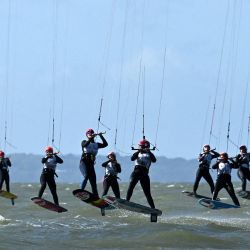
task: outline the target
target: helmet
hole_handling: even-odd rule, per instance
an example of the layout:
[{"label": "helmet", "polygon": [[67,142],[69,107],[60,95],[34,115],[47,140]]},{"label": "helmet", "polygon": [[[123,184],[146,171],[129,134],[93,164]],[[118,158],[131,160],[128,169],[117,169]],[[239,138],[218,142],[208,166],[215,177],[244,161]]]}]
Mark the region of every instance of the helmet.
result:
[{"label": "helmet", "polygon": [[0,157],[4,157],[5,155],[6,154],[2,151],[0,151]]},{"label": "helmet", "polygon": [[107,157],[109,158],[111,155],[115,160],[116,158],[116,154],[113,152],[109,152],[111,153],[108,153]]},{"label": "helmet", "polygon": [[138,147],[145,148],[149,148],[150,146],[150,142],[145,139],[144,139],[140,141],[139,141],[138,145],[140,146]]},{"label": "helmet", "polygon": [[48,153],[53,153],[53,147],[49,146],[48,145],[45,149],[45,152]]},{"label": "helmet", "polygon": [[226,152],[222,152],[221,154],[220,152],[220,158],[222,159],[226,159],[227,161],[228,157],[228,154]]},{"label": "helmet", "polygon": [[238,148],[243,151],[247,151],[247,147],[244,145],[242,145]]},{"label": "helmet", "polygon": [[94,134],[94,130],[90,128],[86,131],[86,136],[89,134]]},{"label": "helmet", "polygon": [[203,151],[206,151],[204,149],[207,148],[209,152],[210,148],[210,145],[208,144],[206,144],[203,146]]}]

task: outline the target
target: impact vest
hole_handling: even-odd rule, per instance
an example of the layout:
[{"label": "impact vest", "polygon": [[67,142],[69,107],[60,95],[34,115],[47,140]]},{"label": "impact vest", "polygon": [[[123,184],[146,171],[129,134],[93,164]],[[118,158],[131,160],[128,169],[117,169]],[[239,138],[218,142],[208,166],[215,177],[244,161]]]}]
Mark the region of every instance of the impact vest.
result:
[{"label": "impact vest", "polygon": [[231,164],[228,162],[225,163],[221,162],[220,162],[218,166],[218,170],[217,171],[218,175],[223,174],[227,174],[231,175]]},{"label": "impact vest", "polygon": [[209,154],[205,154],[202,158],[203,158],[202,161],[200,161],[201,164],[209,168],[211,164],[213,158],[212,154],[208,153]]},{"label": "impact vest", "polygon": [[9,167],[9,164],[10,162],[8,158],[2,158],[0,161],[0,169],[8,171]]},{"label": "impact vest", "polygon": [[239,158],[239,167],[243,167],[244,168],[249,169],[250,156],[249,153],[244,153],[246,154],[241,154]]},{"label": "impact vest", "polygon": [[90,154],[96,156],[98,152],[98,143],[94,142],[90,142],[88,146],[87,144],[87,146],[83,148],[83,153]]},{"label": "impact vest", "polygon": [[147,153],[140,153],[139,152],[138,157],[135,162],[135,166],[142,166],[146,168],[148,170],[149,170],[151,163],[151,159],[149,154]]},{"label": "impact vest", "polygon": [[45,166],[42,168],[52,170],[55,172],[57,164],[57,160],[55,156],[53,155],[52,157],[47,159],[47,160],[43,165]]},{"label": "impact vest", "polygon": [[106,167],[105,170],[105,174],[108,175],[117,175],[118,173],[116,171],[115,165],[118,163],[115,163],[109,162]]}]

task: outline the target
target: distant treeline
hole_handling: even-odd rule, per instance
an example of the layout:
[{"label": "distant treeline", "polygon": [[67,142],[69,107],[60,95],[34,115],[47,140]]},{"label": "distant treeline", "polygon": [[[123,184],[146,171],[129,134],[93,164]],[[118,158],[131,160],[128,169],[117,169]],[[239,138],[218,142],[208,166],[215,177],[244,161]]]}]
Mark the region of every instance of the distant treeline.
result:
[{"label": "distant treeline", "polygon": [[[150,177],[152,182],[193,182],[195,178],[196,170],[198,166],[198,163],[196,159],[188,160],[181,158],[176,158],[170,159],[162,156],[157,158],[157,162],[151,165],[150,172]],[[41,171],[42,170],[41,155],[27,154],[14,154],[9,156],[12,162],[12,164],[10,171],[11,182],[21,182],[30,183],[39,182]],[[81,182],[82,178],[79,168],[80,155],[67,154],[62,156],[64,163],[61,165],[58,164],[57,171],[58,177],[56,181],[61,182],[74,183]],[[134,164],[128,156],[119,156],[118,154],[117,158],[122,167],[122,173],[119,175],[122,182],[129,182],[129,177],[133,169]],[[102,181],[104,173],[104,168],[101,167],[101,163],[108,159],[104,156],[98,154],[95,167],[98,182]],[[238,181],[236,175],[236,171],[233,171],[233,179]],[[216,172],[213,170],[212,175],[215,181],[216,176]]]}]

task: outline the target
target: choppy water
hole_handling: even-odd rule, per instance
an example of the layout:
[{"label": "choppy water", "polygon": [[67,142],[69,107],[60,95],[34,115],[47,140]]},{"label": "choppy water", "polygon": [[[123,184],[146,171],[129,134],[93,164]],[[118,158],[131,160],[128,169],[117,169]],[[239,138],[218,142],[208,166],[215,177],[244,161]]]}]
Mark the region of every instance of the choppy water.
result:
[{"label": "choppy water", "polygon": [[[157,223],[151,223],[148,215],[144,215],[120,210],[107,211],[106,216],[102,217],[99,210],[75,198],[72,194],[72,190],[79,188],[78,184],[58,184],[59,203],[70,211],[60,214],[46,210],[37,206],[30,201],[30,197],[36,196],[39,188],[39,184],[12,184],[12,192],[18,195],[15,206],[12,206],[9,200],[0,197],[0,249],[73,249],[250,249],[250,200],[239,199],[243,207],[239,209],[209,210],[197,204],[197,200],[180,193],[184,189],[191,190],[191,184],[163,184],[153,183],[152,188],[152,193],[157,207],[163,211],[163,215],[159,217]],[[146,205],[145,198],[139,186],[135,191],[131,200]],[[198,191],[205,195],[209,195],[207,185],[202,184]],[[219,194],[223,201],[233,203],[224,191]],[[127,185],[121,184],[121,194],[125,195]],[[48,189],[43,198],[52,199]]]}]

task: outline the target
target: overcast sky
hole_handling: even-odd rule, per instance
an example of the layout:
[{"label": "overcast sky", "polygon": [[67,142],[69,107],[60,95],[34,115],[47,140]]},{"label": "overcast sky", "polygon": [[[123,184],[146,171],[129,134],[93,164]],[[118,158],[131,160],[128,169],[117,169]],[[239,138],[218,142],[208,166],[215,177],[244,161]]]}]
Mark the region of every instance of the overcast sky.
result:
[{"label": "overcast sky", "polygon": [[[209,142],[220,151],[226,151],[228,123],[230,121],[228,152],[234,155],[237,151],[237,145],[248,143],[248,118],[250,114],[249,105],[248,85],[250,65],[250,1],[242,0],[120,0],[1,0],[0,5],[0,97],[1,102],[0,117],[0,146],[8,153],[20,152],[41,154],[48,143],[51,144],[52,126],[52,117],[54,116],[55,145],[64,153],[81,154],[81,142],[85,137],[85,131],[89,128],[97,129],[101,98],[103,98],[101,120],[106,126],[100,125],[99,131],[105,131],[110,147],[99,152],[103,154],[114,150],[129,154],[132,143],[136,145],[142,137],[144,107],[144,121],[145,135],[159,150],[155,154],[170,157],[196,158],[201,149],[201,145]],[[7,123],[7,143],[5,147],[5,123]],[[159,128],[157,135],[158,114],[160,110]],[[163,72],[165,50],[166,48],[165,69]],[[115,132],[117,128],[117,138],[115,146]],[[212,135],[209,134],[213,120]],[[214,119],[213,108],[215,103]]]}]

